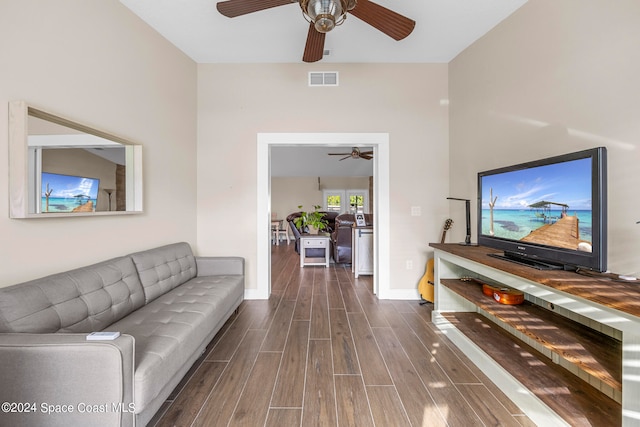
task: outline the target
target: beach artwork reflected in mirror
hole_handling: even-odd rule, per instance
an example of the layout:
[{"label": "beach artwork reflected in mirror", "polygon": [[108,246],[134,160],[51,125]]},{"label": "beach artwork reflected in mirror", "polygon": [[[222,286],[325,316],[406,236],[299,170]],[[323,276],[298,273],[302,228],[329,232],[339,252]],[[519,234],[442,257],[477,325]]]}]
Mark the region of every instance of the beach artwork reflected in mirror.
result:
[{"label": "beach artwork reflected in mirror", "polygon": [[86,177],[57,174],[42,172],[42,195],[41,199],[42,207],[42,213],[55,213],[64,212],[68,213],[83,212],[95,212],[97,203],[99,184],[99,179]]}]

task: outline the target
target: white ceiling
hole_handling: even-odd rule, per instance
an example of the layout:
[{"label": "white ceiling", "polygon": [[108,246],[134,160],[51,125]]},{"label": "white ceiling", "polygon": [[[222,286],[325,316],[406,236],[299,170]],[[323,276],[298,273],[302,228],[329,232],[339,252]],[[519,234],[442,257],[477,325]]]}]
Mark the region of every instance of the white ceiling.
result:
[{"label": "white ceiling", "polygon": [[[271,150],[271,176],[284,177],[309,176],[319,176],[326,177],[331,176],[358,177],[373,176],[373,160],[355,159],[351,158],[339,160],[347,156],[329,156],[328,153],[347,153],[351,151],[349,147],[303,146],[273,146]],[[371,147],[360,147],[360,151],[368,151],[374,149]]]},{"label": "white ceiling", "polygon": [[[234,18],[224,17],[216,10],[216,0],[119,0],[126,6],[191,58],[198,63],[300,63],[304,49],[308,28],[297,3],[278,7]],[[320,62],[338,63],[447,63],[467,47],[524,4],[528,0],[376,0],[375,2],[417,21],[413,33],[403,40],[396,41],[353,16],[349,16],[345,23],[327,34],[325,48],[332,52]]]}]

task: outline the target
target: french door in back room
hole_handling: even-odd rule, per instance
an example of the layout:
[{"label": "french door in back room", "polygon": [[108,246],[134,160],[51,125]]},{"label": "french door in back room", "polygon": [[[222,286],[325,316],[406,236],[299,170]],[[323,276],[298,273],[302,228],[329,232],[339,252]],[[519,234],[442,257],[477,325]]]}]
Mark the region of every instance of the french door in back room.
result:
[{"label": "french door in back room", "polygon": [[369,190],[365,189],[331,190],[325,189],[323,192],[323,207],[325,211],[343,213],[369,213],[369,209],[368,196]]}]

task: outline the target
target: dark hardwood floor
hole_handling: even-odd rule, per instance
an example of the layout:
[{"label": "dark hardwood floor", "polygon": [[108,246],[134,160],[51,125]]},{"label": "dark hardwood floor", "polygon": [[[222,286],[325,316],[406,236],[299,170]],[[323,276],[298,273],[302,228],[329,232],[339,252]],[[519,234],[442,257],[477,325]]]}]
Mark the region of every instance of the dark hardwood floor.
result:
[{"label": "dark hardwood floor", "polygon": [[272,246],[272,294],[269,300],[243,301],[239,310],[226,324],[150,424],[157,426],[404,426],[534,426],[532,422],[430,323],[431,305],[420,306],[417,301],[380,301],[372,292],[371,276],[353,277],[349,266],[313,267],[299,268],[299,258],[291,245]]}]

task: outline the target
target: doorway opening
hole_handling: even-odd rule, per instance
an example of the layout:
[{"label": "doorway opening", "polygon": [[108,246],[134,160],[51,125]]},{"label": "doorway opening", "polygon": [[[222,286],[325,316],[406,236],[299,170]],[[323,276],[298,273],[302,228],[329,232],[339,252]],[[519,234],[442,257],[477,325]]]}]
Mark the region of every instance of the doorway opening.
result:
[{"label": "doorway opening", "polygon": [[374,217],[374,278],[373,289],[380,299],[385,299],[389,293],[390,284],[389,247],[390,236],[389,213],[389,133],[259,133],[257,137],[257,252],[257,289],[248,289],[244,296],[248,299],[268,299],[271,291],[271,239],[270,234],[271,226],[271,148],[277,146],[323,146],[340,147],[371,146],[374,151],[373,161]]}]

